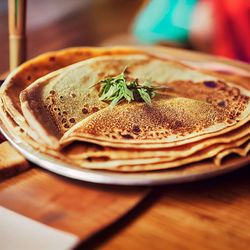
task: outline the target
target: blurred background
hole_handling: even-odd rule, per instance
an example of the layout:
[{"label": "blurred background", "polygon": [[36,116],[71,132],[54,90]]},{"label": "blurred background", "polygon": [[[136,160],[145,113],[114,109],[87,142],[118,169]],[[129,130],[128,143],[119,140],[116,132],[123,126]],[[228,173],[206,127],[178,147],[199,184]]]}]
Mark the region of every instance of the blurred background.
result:
[{"label": "blurred background", "polygon": [[[73,46],[135,44],[157,44],[190,49],[250,62],[250,0],[52,0],[27,0],[27,21],[28,57],[30,58],[47,51]],[[0,73],[8,69],[8,0],[0,0]]]}]

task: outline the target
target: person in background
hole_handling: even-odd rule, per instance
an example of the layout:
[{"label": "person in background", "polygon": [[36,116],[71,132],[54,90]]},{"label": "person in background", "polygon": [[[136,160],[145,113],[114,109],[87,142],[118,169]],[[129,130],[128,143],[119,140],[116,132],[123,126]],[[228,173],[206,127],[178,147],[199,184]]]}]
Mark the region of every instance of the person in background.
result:
[{"label": "person in background", "polygon": [[248,62],[250,62],[250,0],[161,0],[146,1],[143,9],[139,13],[135,20],[133,28],[133,32],[139,42],[149,44],[168,44],[180,47],[192,48],[217,55],[237,59]]}]

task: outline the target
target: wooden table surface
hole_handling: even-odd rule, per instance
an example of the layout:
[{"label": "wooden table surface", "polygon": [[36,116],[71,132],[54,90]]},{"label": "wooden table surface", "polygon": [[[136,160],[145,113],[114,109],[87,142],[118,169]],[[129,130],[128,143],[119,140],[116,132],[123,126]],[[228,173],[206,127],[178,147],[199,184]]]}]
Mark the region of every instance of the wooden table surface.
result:
[{"label": "wooden table surface", "polygon": [[180,185],[168,186],[157,189],[155,198],[146,211],[135,219],[129,225],[109,239],[101,246],[101,249],[133,249],[219,249],[249,249],[250,239],[250,212],[249,208],[250,204],[250,167],[245,168],[230,174],[205,181],[194,183]]},{"label": "wooden table surface", "polygon": [[[249,249],[250,241],[250,167],[244,168],[223,176],[201,182],[152,188],[151,193],[133,213],[128,215],[121,221],[114,225],[104,232],[99,234],[80,245],[77,249],[95,248],[102,249],[183,249]],[[38,29],[34,29],[29,32],[29,58],[48,50],[59,49],[70,46],[89,45],[96,45],[102,42],[103,37],[92,32],[98,32],[98,28],[94,29],[90,23],[91,19],[88,15],[89,13],[82,7],[59,21],[55,21]],[[7,23],[5,14],[0,14],[1,32],[3,39],[0,47],[0,51],[3,56],[0,61],[0,71],[7,70]],[[84,33],[79,32],[82,28],[83,23],[88,24],[90,28]],[[108,35],[116,34],[117,28],[109,26],[109,30]],[[122,22],[123,29],[128,29],[128,23]],[[125,10],[122,15],[127,15]]]}]

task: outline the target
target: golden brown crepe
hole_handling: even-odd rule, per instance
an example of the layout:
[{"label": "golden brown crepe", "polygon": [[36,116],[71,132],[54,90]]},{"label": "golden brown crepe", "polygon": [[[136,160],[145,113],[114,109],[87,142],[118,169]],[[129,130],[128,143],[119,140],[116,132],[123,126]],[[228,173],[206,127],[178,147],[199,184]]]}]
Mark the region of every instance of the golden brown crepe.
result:
[{"label": "golden brown crepe", "polygon": [[220,166],[221,166],[223,160],[228,156],[232,154],[235,154],[239,156],[244,157],[249,153],[250,149],[250,141],[247,141],[245,144],[240,147],[234,147],[227,149],[224,150],[216,155],[213,160],[215,165],[219,167]]},{"label": "golden brown crepe", "polygon": [[[170,147],[191,142],[230,131],[244,124],[249,120],[250,108],[249,98],[250,92],[244,88],[229,83],[223,82],[213,77],[175,62],[161,59],[146,55],[124,55],[120,56],[111,56],[92,58],[52,73],[36,81],[21,93],[22,112],[32,128],[42,137],[46,138],[49,147],[59,148],[58,141],[62,137],[60,143],[64,144],[76,140],[81,140],[102,145],[123,147],[148,148]],[[139,79],[142,83],[148,79],[153,79],[154,84],[160,86],[170,86],[173,91],[160,94],[152,100],[152,105],[136,102],[122,103],[113,108],[99,99],[97,88],[88,89],[94,84],[111,75],[119,75],[126,66],[128,72],[127,77],[133,79]]]},{"label": "golden brown crepe", "polygon": [[[24,117],[20,108],[20,103],[17,97],[22,90],[30,85],[32,81],[59,68],[93,56],[115,54],[115,55],[128,54],[137,54],[140,58],[143,52],[133,48],[115,48],[109,49],[77,48],[75,49],[70,49],[59,52],[52,52],[34,59],[22,66],[8,78],[4,86],[1,90],[0,101],[1,99],[0,112],[0,117],[16,137],[27,142],[35,148],[62,160],[67,161],[74,165],[79,165],[86,168],[101,168],[119,171],[142,171],[181,166],[196,161],[217,156],[222,156],[231,152],[238,151],[240,155],[243,152],[239,151],[241,143],[248,144],[249,124],[244,121],[236,122],[237,126],[229,133],[225,128],[224,134],[218,135],[213,134],[211,138],[201,138],[196,141],[191,138],[191,141],[186,140],[187,144],[180,146],[173,145],[169,148],[164,149],[127,149],[121,148],[123,144],[119,142],[116,145],[112,142],[101,139],[94,138],[94,141],[100,144],[119,147],[120,148],[104,147],[95,144],[78,142],[70,145],[61,152],[48,148],[48,140],[35,128],[31,128]],[[240,107],[244,109],[244,102],[247,103],[242,96],[247,96],[245,89],[233,84],[217,80],[217,74],[210,72],[211,76],[205,79],[203,73],[199,72],[203,78],[196,82],[192,80],[182,79],[174,79],[168,84],[176,90],[167,94],[173,99],[179,98],[182,100],[191,99],[193,103],[207,102],[217,110],[220,110],[224,104],[217,105],[226,94],[226,110],[235,111]],[[245,87],[248,87],[248,80],[241,81],[241,77],[228,77],[236,82]],[[68,123],[69,127],[63,128],[62,126],[61,134],[68,133],[71,126],[74,128],[76,122]],[[98,112],[108,110],[106,103],[99,107]],[[216,98],[207,98],[216,89]],[[232,116],[237,120],[243,113],[239,114],[236,113]],[[212,85],[216,84],[216,88],[206,87],[213,81]],[[53,94],[53,89],[47,89],[47,94]],[[64,75],[65,69],[56,72]],[[92,114],[90,109],[89,117],[93,117],[96,113]],[[75,107],[74,105],[70,114],[74,114]],[[91,142],[93,138],[86,137],[87,141]],[[55,115],[61,112],[59,110],[54,110]],[[158,95],[158,102],[161,103],[161,97]],[[174,67],[182,64],[174,63]],[[52,75],[56,78],[57,76],[53,71]],[[213,153],[209,153],[209,149],[213,149]],[[49,76],[49,81],[51,84],[52,80]],[[85,120],[86,116],[79,118]],[[53,97],[48,100],[53,102]],[[91,93],[95,96],[95,90]],[[54,108],[62,108],[55,105]],[[125,142],[129,145],[127,138]],[[67,117],[68,121],[72,117]],[[233,124],[229,124],[230,129]],[[56,143],[58,139],[56,136]]]},{"label": "golden brown crepe", "polygon": [[129,149],[119,148],[103,147],[95,144],[79,142],[75,142],[64,148],[61,152],[64,156],[70,159],[76,160],[80,160],[87,159],[93,161],[100,159],[113,160],[132,159],[159,158],[163,158],[169,160],[173,160],[186,157],[196,152],[215,144],[221,143],[225,144],[240,139],[249,135],[250,133],[249,122],[240,128],[231,132],[211,138],[196,142],[185,145],[170,148],[162,149]]},{"label": "golden brown crepe", "polygon": [[70,48],[58,51],[48,52],[26,62],[20,66],[9,75],[2,86],[0,90],[0,96],[5,106],[6,110],[9,114],[20,127],[33,139],[42,143],[44,138],[40,137],[36,133],[27,123],[22,113],[21,106],[19,99],[20,92],[28,86],[37,79],[47,74],[67,66],[86,59],[99,56],[116,54],[120,55],[125,54],[143,53],[136,48],[118,47],[111,48],[85,47],[77,47],[75,48]]},{"label": "golden brown crepe", "polygon": [[[34,142],[31,138],[23,137],[21,133],[18,134],[20,128],[14,125],[10,118],[9,120],[16,129],[17,129],[15,134],[30,144],[35,148],[43,152],[70,163],[76,165],[86,168],[97,169],[108,169],[112,168],[112,170],[120,171],[117,167],[128,164],[128,166],[142,164],[146,165],[145,168],[149,168],[148,164],[150,164],[153,170],[158,170],[160,162],[168,162],[167,166],[171,165],[170,162],[173,162],[173,167],[185,165],[187,161],[182,161],[187,157],[188,163],[190,159],[189,155],[193,155],[197,151],[202,153],[201,159],[209,158],[212,154],[203,154],[202,148],[212,148],[211,145],[215,144],[214,148],[220,145],[219,149],[231,147],[235,146],[232,142],[241,140],[248,140],[249,134],[249,125],[247,124],[242,127],[240,131],[235,131],[228,133],[224,136],[215,137],[211,140],[204,140],[199,143],[195,143],[174,148],[171,150],[168,149],[160,151],[156,150],[152,151],[148,150],[139,150],[127,151],[123,149],[105,148],[105,150],[101,152],[101,147],[97,145],[85,145],[79,142],[77,148],[72,145],[71,149],[66,148],[61,152],[51,150],[40,145]],[[122,171],[142,171],[143,168],[134,168],[130,170],[125,168],[125,170],[122,167]],[[159,163],[153,168],[151,165],[155,163]],[[230,149],[226,151],[230,154]],[[82,151],[84,149],[89,151]],[[196,157],[195,159],[200,159]]]},{"label": "golden brown crepe", "polygon": [[[224,151],[228,149],[227,155],[231,153],[233,148],[234,153],[234,148],[239,147],[250,140],[250,135],[247,136],[233,142],[225,144],[217,144],[206,148],[191,155],[187,157],[177,159],[172,161],[162,160],[162,158],[154,162],[152,158],[149,158],[153,161],[144,162],[140,164],[138,160],[136,160],[133,162],[123,161],[97,162],[89,163],[83,160],[81,161],[75,161],[76,164],[82,167],[93,169],[103,169],[116,171],[127,172],[131,172],[152,171],[166,169],[183,166],[187,164],[193,163],[216,156],[219,153]],[[239,154],[241,153],[235,152]]]},{"label": "golden brown crepe", "polygon": [[[168,168],[173,162],[173,167],[185,165],[186,163],[185,158],[187,157],[187,162],[188,164],[193,155],[196,160],[209,158],[214,155],[206,150],[200,150],[204,148],[213,148],[215,149],[219,146],[217,150],[212,152],[216,153],[221,150],[236,146],[235,145],[235,141],[239,145],[249,139],[249,125],[247,124],[241,128],[241,131],[234,131],[226,134],[226,136],[220,136],[211,140],[205,140],[200,143],[195,143],[174,148],[171,150],[168,149],[160,151],[156,150],[152,152],[149,150],[138,150],[133,152],[135,158],[131,160],[121,155],[127,150],[107,148],[105,152],[100,152],[101,147],[96,145],[87,145],[88,152],[86,153],[81,151],[84,145],[78,142],[78,148],[82,155],[78,156],[79,152],[75,152],[75,148],[73,144],[71,150],[67,150],[67,148],[61,152],[55,151],[44,147],[36,143],[30,138],[26,138],[19,134],[18,133],[20,129],[16,125],[16,133],[10,133],[16,135],[30,144],[35,148],[43,152],[70,163],[76,165],[86,168],[95,169],[108,169],[117,171],[143,171],[144,168],[140,166],[143,164],[146,169],[153,168],[150,170],[158,170],[161,162]],[[126,156],[131,155],[131,151],[127,151]],[[196,156],[200,154],[201,154],[200,158]],[[132,166],[131,170],[127,166]],[[230,148],[227,152],[230,154]],[[152,166],[157,163],[154,168]],[[123,167],[126,163],[127,167]],[[214,147],[209,146],[214,144]],[[137,168],[136,165],[140,165]],[[191,158],[186,156],[191,156]]]}]

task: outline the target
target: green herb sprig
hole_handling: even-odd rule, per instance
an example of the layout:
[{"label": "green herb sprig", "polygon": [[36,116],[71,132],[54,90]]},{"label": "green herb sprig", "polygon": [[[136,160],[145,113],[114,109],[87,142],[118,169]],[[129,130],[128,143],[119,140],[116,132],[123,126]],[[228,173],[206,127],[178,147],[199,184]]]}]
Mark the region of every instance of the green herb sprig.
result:
[{"label": "green herb sprig", "polygon": [[133,101],[144,102],[150,105],[152,101],[150,100],[156,95],[155,90],[160,89],[152,86],[152,82],[151,81],[147,81],[140,85],[139,86],[138,79],[137,79],[130,81],[126,80],[124,72],[116,76],[107,78],[98,83],[102,84],[101,85],[101,88],[99,94],[100,100],[104,101],[108,101],[112,102],[110,104],[112,107],[119,103],[119,102],[123,100],[127,100],[129,102]]}]

